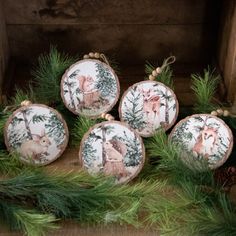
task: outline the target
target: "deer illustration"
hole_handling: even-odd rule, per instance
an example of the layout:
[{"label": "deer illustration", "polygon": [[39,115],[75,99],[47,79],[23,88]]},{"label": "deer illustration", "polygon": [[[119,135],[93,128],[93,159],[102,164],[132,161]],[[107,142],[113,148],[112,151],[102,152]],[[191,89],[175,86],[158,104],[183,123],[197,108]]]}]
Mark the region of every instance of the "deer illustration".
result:
[{"label": "deer illustration", "polygon": [[217,129],[210,127],[205,126],[202,131],[198,137],[196,142],[192,150],[195,155],[201,155],[207,158],[211,155],[212,155],[213,149],[217,141]]},{"label": "deer illustration", "polygon": [[90,107],[95,105],[96,106],[99,104],[100,100],[100,95],[101,95],[100,91],[96,90],[94,87],[94,79],[90,76],[80,76],[78,77],[79,83],[79,88],[83,95],[82,104],[83,107]]},{"label": "deer illustration", "polygon": [[28,140],[22,143],[20,147],[19,152],[22,156],[27,158],[31,158],[35,160],[39,159],[42,154],[47,154],[48,147],[52,144],[51,143],[49,139],[45,133],[45,130],[42,130],[40,135],[36,134],[32,134],[32,136],[33,140]]},{"label": "deer illustration", "polygon": [[123,161],[123,159],[127,151],[127,148],[125,144],[118,140],[110,139],[112,140],[107,141],[103,144],[104,146],[106,157],[106,161],[104,167],[104,174],[109,175],[115,176],[119,178],[124,177],[128,175],[128,173],[125,168]]},{"label": "deer illustration", "polygon": [[142,89],[138,90],[140,91],[143,97],[143,110],[146,114],[147,118],[153,114],[154,114],[154,118],[157,115],[159,115],[160,107],[160,97],[157,95],[152,95],[152,92],[154,92],[150,89],[146,90]]}]

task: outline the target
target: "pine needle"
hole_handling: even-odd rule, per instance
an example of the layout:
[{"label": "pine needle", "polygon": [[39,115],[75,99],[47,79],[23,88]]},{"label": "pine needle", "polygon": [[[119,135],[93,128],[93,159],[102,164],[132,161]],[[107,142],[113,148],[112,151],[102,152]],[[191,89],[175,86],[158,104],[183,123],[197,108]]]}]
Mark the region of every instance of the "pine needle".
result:
[{"label": "pine needle", "polygon": [[26,235],[31,236],[41,236],[46,235],[46,232],[59,228],[55,224],[56,219],[53,215],[49,214],[42,214],[35,210],[34,210],[23,208],[17,205],[15,205],[9,202],[3,201],[0,197],[0,215],[1,221],[7,223],[10,227],[11,230],[19,230],[23,231]]},{"label": "pine needle", "polygon": [[28,100],[32,102],[33,104],[35,101],[35,97],[33,89],[34,88],[30,85],[27,92],[23,91],[22,89],[16,88],[16,91],[14,97],[11,99],[10,104],[16,106],[16,108],[19,107],[24,100]]},{"label": "pine needle", "polygon": [[214,70],[211,71],[208,67],[208,69],[204,70],[204,75],[202,76],[198,74],[193,74],[191,75],[192,79],[192,85],[191,87],[195,94],[196,98],[196,102],[194,105],[194,112],[199,113],[208,113],[216,109],[216,104],[212,103],[213,97],[216,91],[218,83],[220,79],[220,76],[215,74]]},{"label": "pine needle", "polygon": [[85,222],[90,223],[94,222],[99,223],[109,223],[108,214],[114,216],[112,221],[123,223],[128,223],[137,225],[137,218],[143,204],[149,199],[156,196],[156,190],[163,188],[163,182],[158,182],[152,183],[146,181],[132,185],[115,185],[112,179],[101,176],[92,177],[86,173],[82,172],[74,174],[70,173],[65,174],[55,172],[48,175],[41,171],[33,170],[24,172],[13,178],[0,181],[0,196],[6,199],[11,199],[22,204],[26,207],[33,203],[38,210],[44,213],[51,214],[63,219],[70,218],[76,219],[81,222]]},{"label": "pine needle", "polygon": [[0,150],[0,174],[3,175],[9,175],[11,176],[19,173],[24,169],[30,168],[31,167],[27,167],[23,164],[22,163],[19,158],[19,155],[15,154],[17,153],[12,153],[10,154],[4,150]]},{"label": "pine needle", "polygon": [[61,78],[66,69],[77,60],[71,57],[66,54],[60,53],[53,45],[50,50],[49,54],[44,54],[39,57],[38,62],[38,66],[32,73],[33,77],[34,76],[35,94],[38,102],[49,104],[52,103],[56,104],[61,102],[60,91],[60,84]]},{"label": "pine needle", "polygon": [[91,119],[83,116],[79,116],[75,121],[74,126],[71,132],[72,141],[72,145],[77,146],[79,145],[84,135],[91,127],[97,123],[101,122],[103,120],[101,119]]},{"label": "pine needle", "polygon": [[[155,77],[155,80],[164,84],[172,89],[174,89],[173,76],[173,72],[169,65],[162,70],[161,74],[160,74]],[[153,64],[147,61],[145,65],[145,74],[146,72],[147,76],[153,73],[151,72],[156,69]],[[148,80],[148,77],[147,78]]]}]

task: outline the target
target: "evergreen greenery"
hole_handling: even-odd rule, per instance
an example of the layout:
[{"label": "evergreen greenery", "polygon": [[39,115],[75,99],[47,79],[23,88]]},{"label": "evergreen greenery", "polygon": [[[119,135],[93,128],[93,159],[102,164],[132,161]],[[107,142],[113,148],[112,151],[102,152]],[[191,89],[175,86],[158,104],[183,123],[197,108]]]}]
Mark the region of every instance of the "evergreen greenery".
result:
[{"label": "evergreen greenery", "polygon": [[[236,234],[235,219],[236,216],[235,207],[229,200],[227,195],[223,191],[222,187],[217,184],[214,179],[214,172],[206,168],[202,169],[197,165],[189,165],[193,160],[190,155],[188,159],[182,159],[181,150],[178,146],[176,146],[169,140],[164,132],[161,131],[147,141],[146,146],[148,153],[152,156],[158,157],[158,165],[153,166],[152,174],[156,177],[163,178],[163,176],[168,179],[169,188],[166,192],[160,193],[159,201],[155,202],[149,202],[148,207],[150,214],[148,217],[149,224],[156,224],[161,233],[171,235],[232,235]],[[204,168],[205,163],[201,163]],[[189,164],[185,163],[189,160]]]},{"label": "evergreen greenery", "polygon": [[[147,196],[151,199],[156,190],[162,186],[161,182],[152,183],[145,181],[132,185],[114,185],[113,180],[100,176],[93,177],[83,172],[75,173],[69,173],[65,174],[56,172],[48,174],[40,170],[37,169],[24,171],[16,177],[0,181],[0,199],[5,204],[14,202],[16,206],[20,204],[21,208],[26,209],[34,208],[36,212],[39,212],[38,219],[46,221],[51,214],[56,217],[48,219],[53,219],[57,218],[62,219],[74,219],[80,222],[110,223],[112,222],[127,223],[137,225],[137,219],[143,205]],[[35,221],[35,215],[25,214],[29,218],[26,218],[27,232],[33,229],[35,225],[35,235],[41,221]],[[11,209],[15,215],[18,212],[16,207]],[[5,213],[9,218],[13,219],[12,213]],[[45,218],[39,218],[41,214],[45,214]],[[52,225],[48,225],[49,229]],[[45,228],[48,226],[45,223]]]},{"label": "evergreen greenery", "polygon": [[[170,66],[169,65],[165,67],[160,74],[155,77],[155,80],[164,84],[172,89],[174,89],[173,78],[173,72]],[[147,75],[147,76],[153,73],[151,72],[156,69],[153,64],[147,61],[145,65],[145,71]],[[148,80],[148,77],[147,78]]]},{"label": "evergreen greenery", "polygon": [[102,64],[98,63],[96,63],[96,70],[98,73],[97,77],[98,79],[95,86],[101,93],[102,97],[106,98],[107,96],[114,97],[116,96],[117,86],[116,81],[108,68],[104,67]]},{"label": "evergreen greenery", "polygon": [[9,226],[11,230],[20,230],[24,232],[26,234],[30,236],[37,236],[46,235],[47,232],[55,229],[59,227],[55,225],[56,218],[53,215],[49,214],[42,214],[35,210],[23,208],[17,205],[15,205],[9,202],[7,202],[0,197],[0,220],[5,223]]},{"label": "evergreen greenery", "polygon": [[215,94],[218,83],[220,79],[220,76],[215,74],[214,70],[210,70],[209,68],[204,70],[204,72],[203,76],[202,76],[198,74],[193,74],[191,75],[192,79],[192,85],[191,87],[194,92],[196,97],[196,101],[194,105],[194,112],[199,113],[209,113],[214,110],[215,110],[217,106],[212,102],[214,94]]},{"label": "evergreen greenery", "polygon": [[44,54],[39,57],[38,62],[38,67],[33,70],[32,74],[34,78],[33,84],[36,89],[34,91],[35,96],[38,102],[42,103],[51,104],[56,104],[61,103],[60,90],[60,84],[61,78],[66,69],[76,61],[76,58],[71,57],[66,54],[59,52],[55,47],[51,47],[49,54]]},{"label": "evergreen greenery", "polygon": [[[93,177],[84,172],[68,173],[54,172],[23,165],[16,154],[8,154],[2,145],[0,151],[0,173],[2,177],[0,181],[0,223],[6,223],[12,230],[20,230],[31,236],[45,235],[47,231],[58,227],[54,223],[61,219],[74,219],[79,222],[96,223],[125,223],[137,226],[149,226],[156,227],[161,234],[174,235],[211,235],[215,236],[236,235],[236,208],[225,193],[222,187],[214,180],[214,172],[208,169],[206,163],[200,162],[191,166],[193,159],[191,155],[183,157],[181,153],[181,148],[175,145],[169,140],[164,132],[160,131],[153,137],[145,140],[145,146],[150,158],[149,163],[146,163],[138,182],[134,184],[120,185],[114,185],[113,179],[102,176]],[[89,128],[100,121],[75,116],[65,109],[60,97],[60,82],[62,74],[74,61],[74,59],[57,51],[53,46],[50,53],[39,58],[39,67],[33,71],[34,81],[28,92],[17,89],[8,111],[0,112],[0,126],[3,137],[3,128],[7,119],[13,110],[24,100],[48,104],[52,106],[63,114],[70,128],[73,144],[77,146]],[[212,100],[219,78],[209,69],[204,71],[204,76],[192,75],[193,83],[192,87],[197,99],[194,110],[201,113],[212,111],[215,107]],[[168,65],[156,79],[168,86],[173,88],[172,71]],[[138,150],[133,147],[129,147],[129,154],[133,156],[132,163],[126,163],[128,166],[138,162]],[[147,62],[146,67],[146,73],[151,74],[155,67]],[[234,118],[224,118],[232,123],[232,127],[236,127]]]},{"label": "evergreen greenery", "polygon": [[134,88],[130,90],[130,94],[129,98],[127,95],[127,99],[129,103],[129,105],[128,106],[126,101],[124,102],[123,115],[122,115],[125,122],[126,122],[134,129],[138,129],[142,130],[142,128],[144,128],[146,124],[144,117],[142,103],[142,96],[141,94],[136,92],[137,88],[137,86],[134,87]]},{"label": "evergreen greenery", "polygon": [[71,136],[72,140],[72,145],[77,146],[79,145],[85,133],[94,125],[104,120],[100,119],[92,119],[82,116],[80,116],[76,118],[72,132]]}]

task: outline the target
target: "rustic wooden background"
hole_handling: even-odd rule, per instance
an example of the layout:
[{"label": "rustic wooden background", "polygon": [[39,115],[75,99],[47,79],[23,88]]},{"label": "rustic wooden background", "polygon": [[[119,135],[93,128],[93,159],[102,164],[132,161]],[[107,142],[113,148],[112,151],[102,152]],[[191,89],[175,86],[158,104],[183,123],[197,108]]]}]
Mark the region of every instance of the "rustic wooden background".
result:
[{"label": "rustic wooden background", "polygon": [[[236,0],[130,0],[13,0],[0,0],[0,85],[5,93],[11,93],[13,85],[26,85],[31,78],[30,71],[39,54],[49,50],[50,44],[58,45],[58,49],[74,55],[81,55],[93,51],[103,52],[109,56],[114,57],[120,64],[120,78],[122,92],[130,85],[143,79],[144,73],[144,64],[146,60],[161,63],[163,59],[171,54],[177,56],[177,61],[174,66],[175,84],[175,91],[181,105],[191,105],[194,99],[190,88],[190,73],[199,72],[208,65],[218,66],[219,71],[223,74],[228,93],[228,98],[233,101],[236,81]],[[157,232],[149,231],[142,231],[128,227],[123,228],[117,226],[105,228],[91,227],[83,227],[67,222],[62,225],[62,229],[56,232],[55,235],[133,235],[157,235]],[[77,155],[78,150],[67,150],[64,155],[49,167],[61,169],[76,169]],[[20,234],[10,234],[7,230],[0,228],[0,236]]]},{"label": "rustic wooden background", "polygon": [[[176,78],[176,91],[182,105],[192,105],[193,99],[189,86],[189,75],[193,72],[200,72],[203,68],[212,63],[216,55],[219,22],[222,0],[216,0],[111,0],[16,0],[3,0],[2,7],[5,18],[10,54],[13,64],[10,76],[15,80],[14,84],[23,79],[28,80],[30,76],[30,68],[40,53],[48,50],[51,44],[56,44],[60,50],[73,54],[83,54],[92,51],[103,52],[109,56],[113,57],[119,62],[121,71],[120,79],[122,88],[125,89],[132,84],[143,79],[144,73],[144,65],[146,60],[161,63],[163,59],[171,54],[177,56],[177,61],[174,67]],[[10,90],[12,82],[10,82]]]}]

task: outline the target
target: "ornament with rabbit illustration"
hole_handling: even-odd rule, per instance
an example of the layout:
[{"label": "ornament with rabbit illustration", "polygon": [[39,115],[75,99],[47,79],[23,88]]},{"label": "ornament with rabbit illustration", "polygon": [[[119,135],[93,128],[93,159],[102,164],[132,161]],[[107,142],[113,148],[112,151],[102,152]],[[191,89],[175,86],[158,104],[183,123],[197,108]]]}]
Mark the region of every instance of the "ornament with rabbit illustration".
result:
[{"label": "ornament with rabbit illustration", "polygon": [[94,174],[102,173],[105,175],[116,177],[115,178],[116,183],[122,183],[127,182],[134,178],[140,171],[143,165],[145,156],[144,147],[141,137],[133,130],[124,123],[118,121],[114,121],[112,116],[108,114],[104,114],[101,116],[109,121],[107,121],[97,124],[91,128],[84,136],[81,142],[79,155],[82,165],[89,173]]},{"label": "ornament with rabbit illustration", "polygon": [[41,104],[33,104],[29,103],[27,106],[23,105],[22,107],[18,109],[11,115],[6,123],[4,133],[5,143],[9,151],[14,151],[18,153],[21,160],[26,163],[34,165],[46,165],[50,163],[60,157],[64,151],[68,143],[68,129],[66,124],[61,115],[55,110],[51,108]]}]

